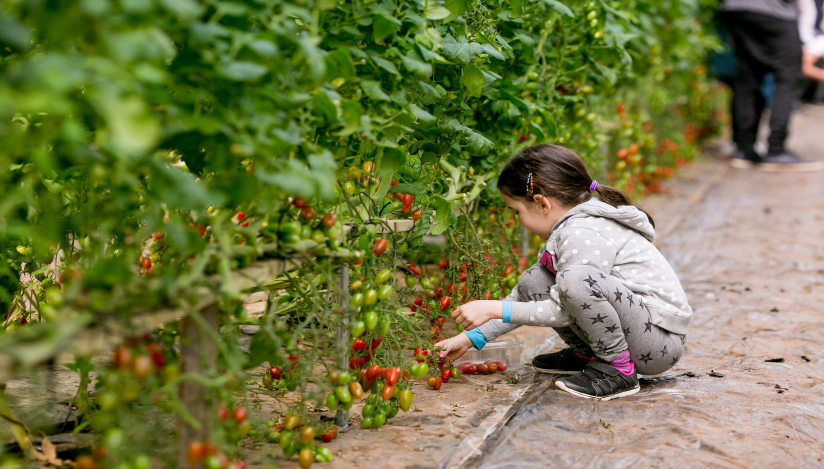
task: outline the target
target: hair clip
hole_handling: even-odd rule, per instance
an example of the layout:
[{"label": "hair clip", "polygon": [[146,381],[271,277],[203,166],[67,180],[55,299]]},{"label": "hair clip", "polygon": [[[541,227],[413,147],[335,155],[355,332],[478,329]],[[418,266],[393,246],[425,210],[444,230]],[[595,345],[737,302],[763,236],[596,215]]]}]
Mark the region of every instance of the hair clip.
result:
[{"label": "hair clip", "polygon": [[527,187],[527,193],[530,194],[533,192],[533,177],[531,171],[528,175],[527,182],[526,181]]},{"label": "hair clip", "polygon": [[593,180],[589,188],[590,192],[591,191],[597,190],[596,189],[598,185],[597,181]]}]

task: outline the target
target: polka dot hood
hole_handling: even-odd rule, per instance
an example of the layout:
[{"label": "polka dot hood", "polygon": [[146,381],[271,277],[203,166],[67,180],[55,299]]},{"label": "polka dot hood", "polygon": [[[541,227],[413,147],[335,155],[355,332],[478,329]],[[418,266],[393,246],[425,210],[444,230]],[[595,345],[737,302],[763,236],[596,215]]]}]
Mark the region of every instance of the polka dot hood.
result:
[{"label": "polka dot hood", "polygon": [[[649,311],[653,323],[664,329],[679,334],[686,334],[692,311],[677,275],[663,256],[652,243],[655,237],[655,230],[644,213],[634,206],[613,207],[596,198],[575,207],[556,223],[548,240],[538,256],[545,258],[544,266],[552,272],[560,273],[565,269],[575,265],[589,265],[616,279],[640,297]],[[558,299],[557,292],[550,294],[554,301]]]}]

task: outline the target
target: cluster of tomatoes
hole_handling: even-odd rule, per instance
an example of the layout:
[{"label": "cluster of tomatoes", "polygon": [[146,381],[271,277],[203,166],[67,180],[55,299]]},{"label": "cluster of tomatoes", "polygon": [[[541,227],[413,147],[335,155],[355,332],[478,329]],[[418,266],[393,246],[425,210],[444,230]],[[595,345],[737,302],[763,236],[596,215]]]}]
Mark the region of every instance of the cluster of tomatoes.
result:
[{"label": "cluster of tomatoes", "polygon": [[241,460],[230,460],[225,454],[221,453],[219,447],[210,440],[204,442],[194,441],[189,443],[186,456],[187,462],[193,466],[196,466],[202,463],[206,469],[246,469],[246,463]]},{"label": "cluster of tomatoes", "polygon": [[[297,214],[296,220],[284,221],[279,224],[278,237],[284,244],[295,244],[303,240],[311,240],[319,244],[326,244],[333,248],[341,233],[341,226],[335,214],[330,211],[319,218],[314,208],[302,197],[297,196],[292,199],[292,204]],[[248,226],[248,221],[254,221],[254,218],[248,220],[245,214],[241,212],[236,217],[242,227]]]},{"label": "cluster of tomatoes", "polygon": [[492,374],[498,372],[503,372],[507,370],[507,366],[499,361],[489,360],[479,364],[471,362],[465,362],[458,365],[457,367],[462,373],[470,375],[475,374]]},{"label": "cluster of tomatoes", "polygon": [[138,379],[143,380],[147,378],[153,373],[164,369],[166,362],[166,356],[162,347],[157,343],[151,340],[151,335],[145,335],[139,339],[129,339],[125,343],[114,350],[113,357],[113,361],[116,369],[131,371]]},{"label": "cluster of tomatoes", "polygon": [[334,425],[304,424],[300,415],[293,413],[286,413],[281,422],[273,426],[266,437],[271,442],[277,442],[283,452],[285,459],[291,459],[296,453],[298,457],[298,463],[303,469],[307,469],[315,462],[331,462],[335,458],[329,449],[316,445],[315,440],[320,440],[327,443],[338,437],[338,428]]},{"label": "cluster of tomatoes", "polygon": [[138,268],[144,273],[149,273],[154,265],[161,260],[164,251],[166,247],[166,244],[164,240],[165,234],[161,232],[155,232],[152,237],[152,242],[149,248],[151,254],[147,256],[140,256],[138,260]]}]

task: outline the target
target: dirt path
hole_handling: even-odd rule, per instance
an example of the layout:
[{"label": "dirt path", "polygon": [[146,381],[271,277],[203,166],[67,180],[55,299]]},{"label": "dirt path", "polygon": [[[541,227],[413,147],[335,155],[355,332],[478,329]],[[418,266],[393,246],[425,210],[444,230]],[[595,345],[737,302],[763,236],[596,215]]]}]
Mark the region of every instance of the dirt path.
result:
[{"label": "dirt path", "polygon": [[[585,401],[550,387],[509,422],[499,445],[473,466],[487,468],[550,467],[708,467],[824,467],[824,273],[824,173],[796,174],[768,174],[755,171],[730,170],[702,199],[661,247],[682,279],[694,310],[685,355],[666,378],[645,382],[640,393],[630,398],[606,402]],[[820,141],[824,112],[814,107],[795,117],[790,147],[809,158],[824,159],[824,141]],[[655,217],[672,218],[672,213],[658,213],[669,204],[655,199],[648,206]],[[710,178],[722,163],[708,163],[697,169]],[[713,370],[722,377],[709,376]]]}]

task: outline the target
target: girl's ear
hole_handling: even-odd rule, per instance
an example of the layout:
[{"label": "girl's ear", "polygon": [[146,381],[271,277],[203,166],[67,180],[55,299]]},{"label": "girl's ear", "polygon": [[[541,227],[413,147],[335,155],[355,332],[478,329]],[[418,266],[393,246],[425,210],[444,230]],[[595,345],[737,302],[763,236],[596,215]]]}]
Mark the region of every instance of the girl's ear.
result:
[{"label": "girl's ear", "polygon": [[533,197],[534,201],[540,205],[539,210],[545,214],[547,214],[550,212],[552,208],[550,200],[546,197],[536,193]]}]

